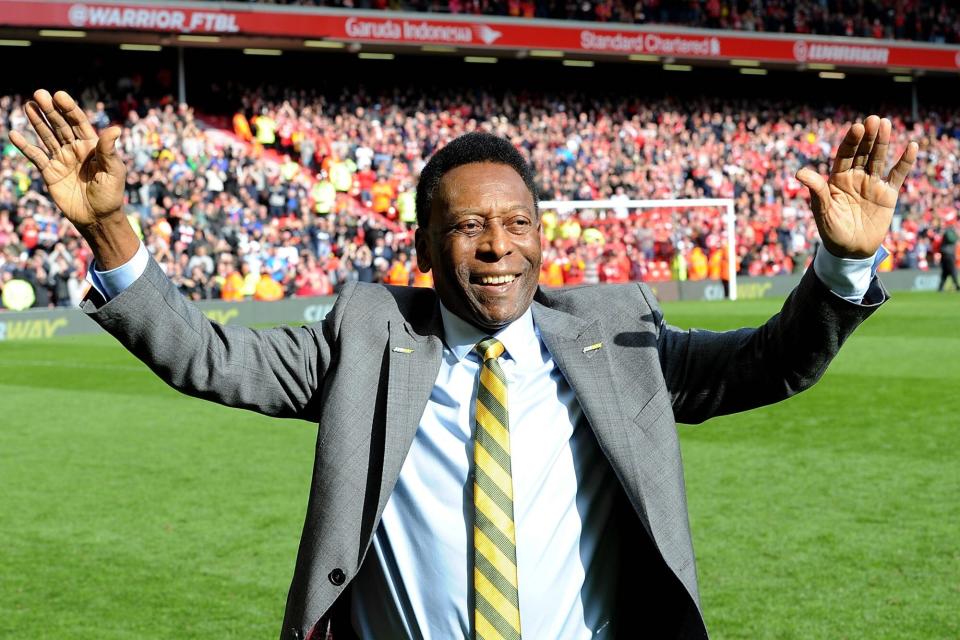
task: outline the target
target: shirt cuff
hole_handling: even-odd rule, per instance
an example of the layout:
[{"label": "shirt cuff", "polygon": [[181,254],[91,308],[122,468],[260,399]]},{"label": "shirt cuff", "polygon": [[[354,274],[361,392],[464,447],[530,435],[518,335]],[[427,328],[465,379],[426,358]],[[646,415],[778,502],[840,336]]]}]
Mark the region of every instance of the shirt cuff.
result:
[{"label": "shirt cuff", "polygon": [[132,284],[143,274],[149,261],[149,253],[141,241],[138,251],[129,261],[119,267],[105,271],[98,270],[94,261],[88,270],[86,279],[93,288],[107,301],[116,297]]},{"label": "shirt cuff", "polygon": [[866,294],[879,265],[889,254],[882,245],[873,257],[858,259],[835,257],[822,244],[816,254],[813,265],[816,275],[829,289],[839,296],[851,302],[860,303]]}]

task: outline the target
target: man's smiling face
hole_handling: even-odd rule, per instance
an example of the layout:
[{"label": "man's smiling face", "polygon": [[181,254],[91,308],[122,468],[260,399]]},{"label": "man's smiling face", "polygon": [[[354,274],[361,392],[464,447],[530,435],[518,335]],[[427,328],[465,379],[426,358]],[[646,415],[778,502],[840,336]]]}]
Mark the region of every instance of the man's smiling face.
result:
[{"label": "man's smiling face", "polygon": [[482,329],[494,331],[519,318],[530,306],[537,288],[541,261],[540,226],[532,195],[519,174],[509,165],[491,162],[463,164],[443,174],[435,195],[428,228],[416,230],[416,244],[420,269],[433,271],[434,286],[443,304],[459,317]]}]

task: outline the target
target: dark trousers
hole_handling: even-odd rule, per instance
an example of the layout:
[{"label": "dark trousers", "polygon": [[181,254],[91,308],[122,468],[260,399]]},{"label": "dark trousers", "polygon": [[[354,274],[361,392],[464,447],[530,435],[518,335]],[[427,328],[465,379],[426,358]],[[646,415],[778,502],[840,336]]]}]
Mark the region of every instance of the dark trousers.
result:
[{"label": "dark trousers", "polygon": [[955,290],[960,291],[960,283],[958,283],[957,270],[955,259],[951,256],[941,256],[941,277],[938,289],[938,291],[942,291],[948,278],[952,280]]}]

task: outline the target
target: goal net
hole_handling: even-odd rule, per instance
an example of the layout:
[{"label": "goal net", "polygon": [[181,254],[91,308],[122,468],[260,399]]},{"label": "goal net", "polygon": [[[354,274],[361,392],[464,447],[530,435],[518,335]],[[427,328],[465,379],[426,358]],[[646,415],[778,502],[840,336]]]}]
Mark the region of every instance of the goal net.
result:
[{"label": "goal net", "polygon": [[538,202],[541,212],[551,210],[556,212],[560,220],[576,217],[584,229],[592,226],[600,229],[613,224],[624,224],[633,229],[642,228],[646,232],[669,238],[674,244],[674,251],[685,249],[676,247],[679,240],[685,243],[691,242],[693,237],[684,237],[686,230],[696,227],[690,220],[720,222],[722,241],[726,249],[726,268],[729,284],[729,298],[735,301],[737,296],[736,263],[736,239],[734,199],[683,199],[649,200],[609,199],[605,200],[546,200]]}]

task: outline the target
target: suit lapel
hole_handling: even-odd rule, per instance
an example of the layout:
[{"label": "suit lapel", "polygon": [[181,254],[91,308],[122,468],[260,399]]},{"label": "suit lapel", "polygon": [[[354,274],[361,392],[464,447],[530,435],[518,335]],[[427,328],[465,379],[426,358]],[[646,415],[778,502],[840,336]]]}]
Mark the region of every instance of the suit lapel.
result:
[{"label": "suit lapel", "polygon": [[384,459],[376,521],[378,522],[412,443],[439,371],[442,355],[440,319],[438,311],[427,325],[419,332],[407,322],[390,321],[387,351],[388,361],[384,443]]},{"label": "suit lapel", "polygon": [[[600,446],[645,526],[649,530],[641,487],[641,475],[636,467],[636,447],[640,440],[635,432],[637,426],[627,419],[610,362],[610,341],[614,337],[604,335],[601,320],[586,321],[534,301],[534,318],[543,340],[575,394]],[[649,398],[631,399],[630,407],[636,402],[645,403]]]}]

